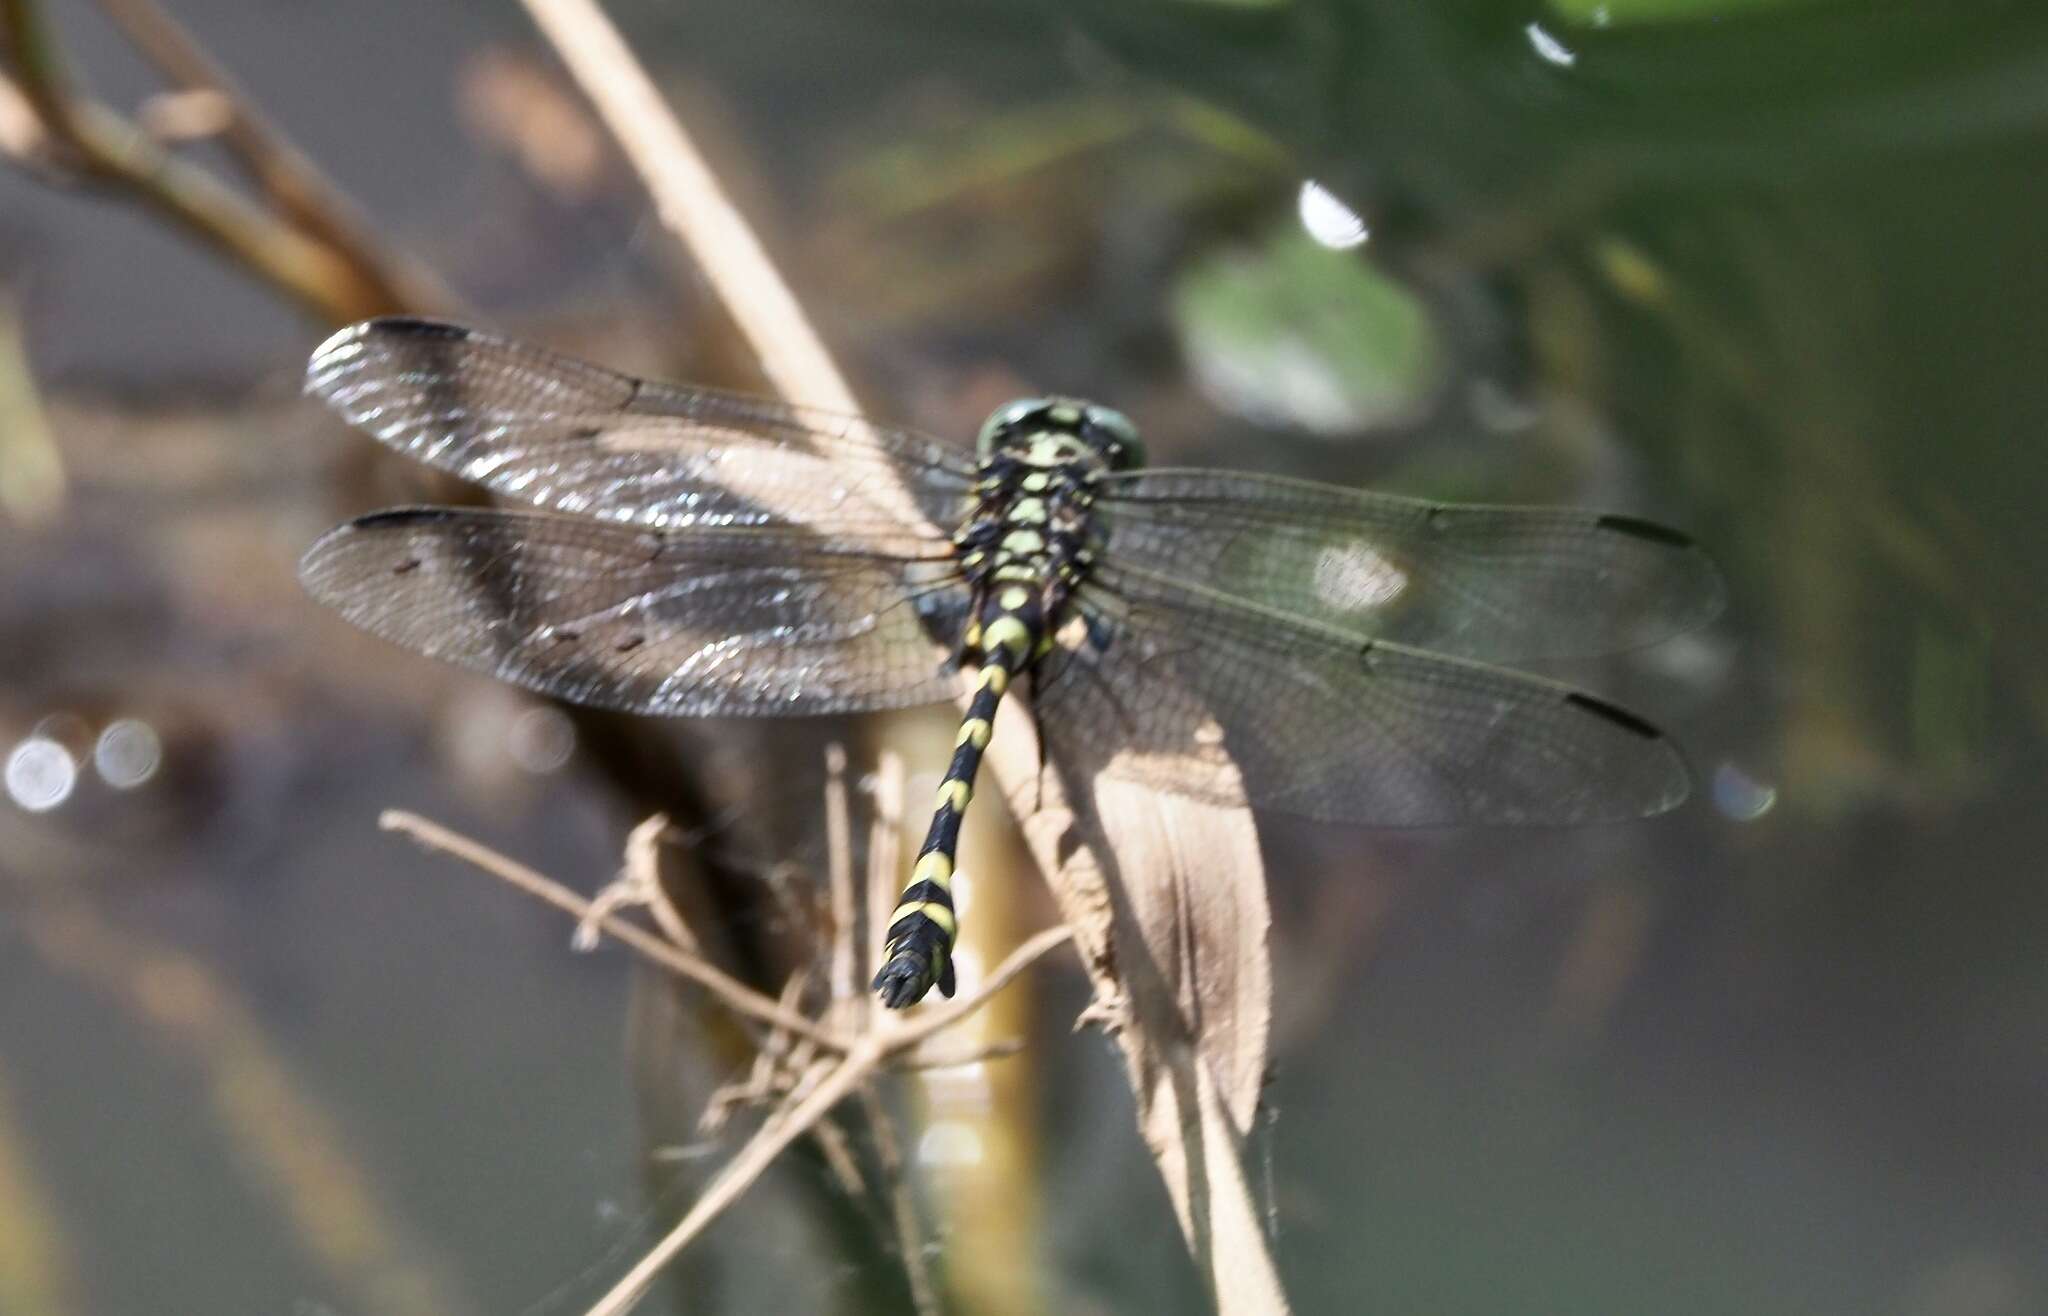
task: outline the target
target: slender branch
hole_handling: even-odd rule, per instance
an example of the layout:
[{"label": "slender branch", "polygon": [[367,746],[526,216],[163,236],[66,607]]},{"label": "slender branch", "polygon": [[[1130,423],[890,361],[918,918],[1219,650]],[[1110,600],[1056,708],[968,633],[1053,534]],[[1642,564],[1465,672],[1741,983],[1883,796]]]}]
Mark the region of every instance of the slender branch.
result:
[{"label": "slender branch", "polygon": [[989,999],[1044,956],[1072,939],[1068,928],[1058,927],[1041,932],[1014,950],[975,992],[898,1026],[859,1035],[841,1060],[813,1087],[772,1118],[721,1171],[683,1219],[603,1297],[587,1311],[586,1316],[623,1316],[644,1296],[658,1274],[763,1174],[775,1157],[893,1057],[984,1006]]},{"label": "slender branch", "polygon": [[63,513],[68,482],[62,453],[57,443],[26,354],[19,308],[10,297],[0,296],[0,519],[12,520],[25,527],[47,526]]},{"label": "slender branch", "polygon": [[0,24],[4,24],[11,61],[19,72],[24,93],[45,123],[54,123],[63,117],[70,95],[67,75],[58,56],[54,37],[36,0],[0,0]]},{"label": "slender branch", "polygon": [[[874,1027],[876,1011],[872,998],[859,990],[854,965],[867,962],[863,954],[866,943],[854,881],[846,759],[843,748],[836,745],[828,755],[827,832],[832,839],[833,949],[835,1008],[867,1027]],[[893,1116],[872,1083],[861,1087],[860,1098],[875,1149],[882,1191],[886,1194],[899,1251],[914,1306],[919,1316],[935,1316],[941,1309],[913,1196],[904,1169]],[[870,904],[889,900],[889,884],[897,877],[897,845],[874,844],[869,847],[867,885]],[[892,841],[900,824],[900,810],[894,809],[878,779],[875,826],[888,829]],[[906,1058],[906,1068],[918,1063],[913,1055]]]},{"label": "slender branch", "polygon": [[[726,1085],[712,1093],[699,1120],[699,1131],[709,1134],[721,1131],[737,1107],[766,1103],[769,1098],[788,1092],[793,1083],[790,1074],[805,1071],[816,1059],[813,1047],[799,1042],[803,1049],[797,1052],[788,1033],[772,1029],[757,1041],[755,1058],[746,1080]],[[801,971],[789,977],[778,1000],[783,1008],[795,1011],[808,984],[808,975]]]},{"label": "slender branch", "polygon": [[[715,1179],[681,1223],[651,1251],[591,1311],[593,1316],[626,1311],[641,1298],[657,1273],[764,1172],[780,1152],[806,1133],[816,1139],[850,1191],[858,1191],[859,1176],[843,1134],[827,1118],[841,1098],[865,1087],[882,1067],[925,1068],[933,1061],[912,1053],[927,1039],[969,1017],[1045,955],[1073,939],[1065,925],[1044,930],[1014,950],[975,990],[958,1000],[909,1016],[884,1016],[880,1025],[846,1039],[798,1014],[794,1007],[802,985],[793,979],[780,1002],[768,998],[642,928],[602,910],[576,892],[476,842],[412,814],[391,809],[380,816],[381,828],[406,834],[425,847],[449,854],[578,918],[583,925],[601,927],[630,948],[705,987],[736,1012],[775,1028],[762,1042],[756,1070],[744,1088],[714,1097],[713,1124],[730,1104],[775,1090],[780,1072],[798,1071],[783,1103]],[[908,1197],[898,1182],[892,1190],[892,1213],[917,1309],[922,1314],[939,1310]],[[894,1184],[900,1159],[885,1113],[869,1093],[868,1104],[888,1179]],[[652,823],[636,828],[635,839],[644,843],[652,836]],[[833,1053],[824,1059],[807,1059],[814,1045]]]},{"label": "slender branch", "polygon": [[12,78],[0,74],[0,152],[12,157],[24,167],[61,177],[46,156],[49,148],[48,136],[32,102]]},{"label": "slender branch", "polygon": [[666,814],[656,813],[638,825],[628,837],[625,879],[640,891],[657,926],[676,946],[694,954],[701,949],[661,875],[661,842],[671,825]]},{"label": "slender branch", "polygon": [[872,1036],[862,1039],[831,1073],[788,1111],[786,1117],[761,1131],[720,1172],[680,1223],[633,1266],[624,1278],[587,1310],[586,1316],[624,1316],[646,1293],[660,1272],[760,1177],[779,1154],[842,1100],[860,1081],[874,1071],[878,1051]]},{"label": "slender branch", "polygon": [[[875,811],[869,834],[869,869],[865,902],[867,918],[863,934],[865,963],[878,964],[883,957],[889,919],[901,884],[906,771],[905,759],[893,750],[884,749],[877,757],[876,771],[870,777]],[[862,994],[863,1007],[871,1012],[880,1008],[871,994]]]},{"label": "slender branch", "polygon": [[523,0],[526,7],[605,120],[649,188],[661,220],[682,241],[752,345],[770,381],[783,396],[851,415],[859,410],[851,391],[773,263],[645,72],[594,0]]},{"label": "slender branch", "polygon": [[1013,950],[976,990],[961,998],[935,1006],[925,1007],[908,1016],[893,1014],[889,1018],[904,1019],[902,1023],[883,1031],[891,1054],[900,1052],[951,1026],[980,1009],[995,994],[1050,952],[1069,943],[1073,935],[1071,930],[1063,925],[1042,930]]},{"label": "slender branch", "polygon": [[257,272],[324,319],[346,322],[407,307],[358,265],[331,246],[273,218],[201,168],[172,155],[136,125],[100,103],[77,96],[53,35],[37,0],[0,0],[0,26],[20,89],[65,163],[89,180],[122,188],[210,245]]},{"label": "slender branch", "polygon": [[[702,960],[623,919],[607,914],[595,914],[594,922],[627,947],[675,973],[703,986],[736,1012],[806,1038],[834,1052],[848,1052],[850,1041],[768,998]],[[378,819],[381,828],[406,834],[425,847],[447,853],[580,919],[593,918],[592,903],[572,890],[480,844],[409,812],[388,809]]]},{"label": "slender branch", "polygon": [[849,791],[847,781],[847,757],[844,747],[834,742],[826,751],[827,782],[825,786],[828,882],[831,914],[831,946],[828,988],[835,1003],[851,1001],[857,989],[856,979],[859,945],[854,894]]},{"label": "slender branch", "polygon": [[431,272],[382,249],[352,201],[328,180],[310,159],[269,123],[233,78],[173,17],[152,0],[96,0],[142,53],[175,84],[185,89],[216,93],[230,110],[219,139],[282,214],[300,230],[321,241],[357,267],[364,281],[377,287],[391,304],[422,310],[453,307],[457,299]]}]

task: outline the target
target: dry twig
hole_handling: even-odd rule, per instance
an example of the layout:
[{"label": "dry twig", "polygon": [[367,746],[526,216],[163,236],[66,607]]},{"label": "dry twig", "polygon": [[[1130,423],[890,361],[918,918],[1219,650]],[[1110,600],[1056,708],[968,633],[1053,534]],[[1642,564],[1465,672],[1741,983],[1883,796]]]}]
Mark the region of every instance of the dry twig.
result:
[{"label": "dry twig", "polygon": [[799,1035],[836,1052],[848,1052],[851,1041],[751,989],[695,955],[618,916],[599,912],[582,895],[503,855],[417,815],[402,810],[386,810],[378,819],[381,828],[406,834],[424,846],[450,854],[580,919],[590,919],[622,944],[665,969],[699,984],[737,1013]]},{"label": "dry twig", "polygon": [[[846,1037],[798,1013],[801,983],[792,983],[778,1001],[729,977],[693,953],[595,905],[564,886],[472,840],[412,814],[394,810],[381,815],[380,825],[461,860],[594,926],[664,968],[701,985],[736,1013],[774,1029],[761,1042],[761,1058],[746,1084],[716,1094],[709,1114],[715,1124],[734,1104],[783,1095],[755,1135],[720,1172],[684,1219],[595,1307],[591,1314],[628,1311],[662,1268],[757,1179],[780,1152],[805,1134],[817,1138],[842,1182],[857,1192],[861,1180],[843,1134],[826,1118],[844,1097],[864,1090],[885,1069],[923,1067],[918,1049],[928,1038],[960,1024],[1032,964],[1072,938],[1066,927],[1048,929],[1022,944],[975,992],[899,1023],[892,1015]],[[936,1308],[909,1197],[896,1184],[891,1213],[920,1312]],[[898,1162],[894,1133],[878,1100],[866,1106],[893,1185]],[[853,939],[860,922],[849,911],[835,920],[835,937]]]},{"label": "dry twig", "polygon": [[454,298],[431,272],[413,265],[398,254],[384,252],[353,204],[292,142],[270,124],[222,66],[173,17],[152,0],[96,0],[136,46],[179,90],[212,95],[225,110],[219,140],[285,219],[309,235],[348,254],[385,286],[397,304],[422,307],[453,304]]},{"label": "dry twig", "polygon": [[586,1316],[617,1316],[631,1310],[666,1265],[761,1176],[777,1155],[850,1094],[901,1055],[972,1014],[1030,966],[1071,939],[1070,930],[1060,926],[1037,934],[1015,950],[977,990],[902,1024],[857,1036],[844,1057],[832,1063],[817,1083],[790,1104],[727,1164],[686,1216],[606,1296],[588,1310]]},{"label": "dry twig", "polygon": [[[32,168],[62,170],[82,181],[124,191],[268,280],[324,319],[343,323],[382,313],[447,304],[419,279],[401,278],[309,168],[261,126],[255,112],[219,77],[205,77],[206,87],[232,104],[230,148],[261,164],[261,175],[272,189],[285,188],[297,210],[334,206],[311,227],[253,204],[209,171],[171,152],[137,123],[84,94],[76,85],[39,0],[0,0],[0,37],[19,98],[33,113],[41,135],[28,137],[11,130],[1,143]],[[178,30],[159,14],[148,51],[163,64]],[[187,40],[181,67],[196,81],[211,67]],[[150,8],[133,0],[116,7],[133,19]]]},{"label": "dry twig", "polygon": [[662,221],[679,237],[755,349],[768,378],[782,395],[850,415],[859,411],[851,391],[754,234],[620,36],[592,0],[525,0],[526,7],[598,110],[648,186]]},{"label": "dry twig", "polygon": [[666,814],[657,813],[640,822],[632,831],[625,846],[625,862],[618,876],[595,896],[591,903],[591,914],[579,923],[573,943],[577,950],[592,950],[598,940],[600,919],[620,908],[645,907],[657,925],[673,944],[687,952],[699,953],[699,944],[661,878],[659,863],[660,844],[672,827]]}]

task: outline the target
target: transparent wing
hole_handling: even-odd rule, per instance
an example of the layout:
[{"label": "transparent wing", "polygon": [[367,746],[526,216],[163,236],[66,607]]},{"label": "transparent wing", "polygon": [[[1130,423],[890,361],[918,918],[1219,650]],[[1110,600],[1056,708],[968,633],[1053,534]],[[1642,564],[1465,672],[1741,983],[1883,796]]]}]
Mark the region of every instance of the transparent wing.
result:
[{"label": "transparent wing", "polygon": [[1359,635],[1493,662],[1583,656],[1642,646],[1705,623],[1723,606],[1723,585],[1710,559],[1683,536],[1647,521],[1564,508],[1447,505],[1282,478],[1198,469],[1163,469],[1106,477],[1098,486],[1098,508],[1108,532],[1107,552],[1118,561]]},{"label": "transparent wing", "polygon": [[1241,802],[1325,821],[1403,826],[1472,823],[1574,823],[1635,818],[1674,808],[1688,793],[1688,775],[1679,754],[1654,728],[1613,705],[1553,682],[1386,642],[1365,640],[1147,572],[1100,563],[1075,599],[1089,625],[1063,629],[1038,701],[1042,731],[1054,760],[1082,774],[1104,771],[1160,789],[1227,803]]},{"label": "transparent wing", "polygon": [[652,383],[451,324],[388,317],[359,324],[330,337],[309,361],[306,388],[350,421],[398,451],[485,487],[512,501],[639,526],[799,524],[853,541],[873,532],[900,537],[914,512],[947,529],[960,517],[974,468],[966,456],[934,440],[842,416],[738,394]]},{"label": "transparent wing", "polygon": [[948,667],[968,602],[950,560],[915,557],[917,541],[905,541],[903,557],[848,551],[787,528],[655,532],[526,510],[417,508],[371,514],[328,533],[301,559],[300,576],[309,592],[359,626],[407,648],[570,701],[636,713],[664,715],[789,715],[869,710],[945,700],[957,689]]}]

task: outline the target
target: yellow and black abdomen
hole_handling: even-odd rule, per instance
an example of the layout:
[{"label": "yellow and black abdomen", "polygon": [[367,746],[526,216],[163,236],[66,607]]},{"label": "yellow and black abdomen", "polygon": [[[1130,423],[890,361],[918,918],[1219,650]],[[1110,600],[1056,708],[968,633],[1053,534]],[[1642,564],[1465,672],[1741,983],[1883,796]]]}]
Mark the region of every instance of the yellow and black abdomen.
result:
[{"label": "yellow and black abdomen", "polygon": [[952,955],[958,925],[952,895],[959,830],[971,798],[980,763],[993,732],[995,714],[1011,683],[1035,662],[1085,559],[1074,525],[1086,510],[1086,493],[1074,471],[1025,460],[997,461],[981,486],[977,514],[956,536],[963,567],[977,598],[976,619],[965,636],[962,657],[978,663],[979,684],[961,722],[953,757],[939,786],[933,817],[907,886],[890,918],[882,966],[872,984],[886,1005],[899,1009],[920,999],[935,985],[949,997],[956,987]]},{"label": "yellow and black abdomen", "polygon": [[1024,669],[1037,647],[1043,623],[1034,621],[1035,607],[1029,613],[1001,610],[980,627],[982,648],[977,689],[962,720],[951,762],[938,788],[934,815],[905,890],[890,918],[883,965],[872,985],[892,1009],[916,1002],[934,985],[950,997],[956,987],[951,954],[958,928],[952,895],[959,830],[971,797],[981,760],[992,735],[996,711],[1014,676]]}]

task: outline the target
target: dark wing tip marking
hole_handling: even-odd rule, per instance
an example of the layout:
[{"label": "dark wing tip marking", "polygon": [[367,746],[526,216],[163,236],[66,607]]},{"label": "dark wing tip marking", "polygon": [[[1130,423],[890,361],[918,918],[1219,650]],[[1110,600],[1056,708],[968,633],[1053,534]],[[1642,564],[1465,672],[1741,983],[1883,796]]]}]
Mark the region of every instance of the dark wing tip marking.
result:
[{"label": "dark wing tip marking", "polygon": [[1597,519],[1598,527],[1622,534],[1683,549],[1697,548],[1696,541],[1684,533],[1657,522],[1623,514],[1602,514]]},{"label": "dark wing tip marking", "polygon": [[1569,691],[1564,696],[1565,701],[1647,740],[1662,741],[1668,740],[1659,729],[1641,717],[1617,705],[1580,691]]},{"label": "dark wing tip marking", "polygon": [[1679,748],[1655,726],[1627,709],[1583,692],[1571,691],[1564,696],[1565,702],[1640,739],[1650,757],[1642,762],[1646,774],[1654,771],[1658,785],[1656,796],[1643,798],[1632,810],[1603,814],[1600,820],[1613,821],[1653,817],[1677,808],[1692,794],[1693,773]]},{"label": "dark wing tip marking", "polygon": [[1660,523],[1624,514],[1601,514],[1595,521],[1600,529],[1676,550],[1666,561],[1662,578],[1677,604],[1668,612],[1668,626],[1654,637],[1659,639],[1704,625],[1723,612],[1727,602],[1727,584],[1711,556],[1689,535]]},{"label": "dark wing tip marking", "polygon": [[337,331],[317,346],[309,357],[303,389],[309,395],[325,397],[330,394],[337,377],[333,370],[337,359],[352,353],[361,342],[376,336],[441,339],[447,341],[462,341],[481,336],[464,326],[450,322],[410,316],[386,316],[361,321]]},{"label": "dark wing tip marking", "polygon": [[437,507],[405,507],[379,510],[356,517],[340,527],[340,531],[378,528],[392,525],[427,524],[465,519],[465,512],[460,509]]},{"label": "dark wing tip marking", "polygon": [[[317,598],[328,601],[333,590],[317,579],[318,574],[336,548],[338,542],[365,531],[372,531],[391,526],[417,525],[453,520],[462,517],[461,510],[436,507],[411,507],[380,510],[362,515],[331,529],[317,539],[300,558],[297,570],[302,584]],[[400,558],[392,564],[393,574],[407,574],[424,564],[419,558]]]},{"label": "dark wing tip marking", "polygon": [[478,336],[475,330],[457,323],[423,317],[397,315],[380,317],[363,322],[358,327],[365,332],[393,333],[458,340],[464,340]]}]

